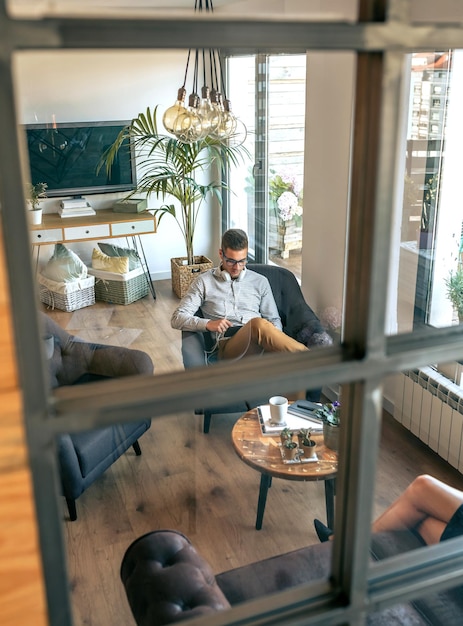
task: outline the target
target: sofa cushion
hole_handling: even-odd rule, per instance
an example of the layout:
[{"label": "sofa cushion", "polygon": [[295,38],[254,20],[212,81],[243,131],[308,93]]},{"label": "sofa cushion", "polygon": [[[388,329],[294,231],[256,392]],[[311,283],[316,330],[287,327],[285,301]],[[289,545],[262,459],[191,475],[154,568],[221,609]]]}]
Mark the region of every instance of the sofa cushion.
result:
[{"label": "sofa cushion", "polygon": [[[216,576],[217,583],[232,605],[287,589],[291,587],[316,581],[327,580],[330,574],[332,547],[332,542],[326,542],[309,546],[225,572]],[[433,622],[428,622],[418,609],[409,603],[403,603],[368,615],[366,623],[370,626],[423,626]],[[384,542],[380,539],[376,548],[378,552],[386,549],[387,544],[401,546],[406,551],[406,537],[402,536],[397,544],[391,539],[384,537]],[[415,545],[419,547],[418,541]]]},{"label": "sofa cushion", "polygon": [[329,576],[332,542],[323,544],[316,544],[224,572],[216,576],[217,583],[229,601],[232,605],[269,594],[275,593],[294,586],[317,580],[327,580]]},{"label": "sofa cushion", "polygon": [[371,554],[375,560],[380,560],[412,550],[422,547],[426,545],[422,538],[418,534],[412,530],[404,530],[402,531],[386,532],[376,533],[372,535]]}]

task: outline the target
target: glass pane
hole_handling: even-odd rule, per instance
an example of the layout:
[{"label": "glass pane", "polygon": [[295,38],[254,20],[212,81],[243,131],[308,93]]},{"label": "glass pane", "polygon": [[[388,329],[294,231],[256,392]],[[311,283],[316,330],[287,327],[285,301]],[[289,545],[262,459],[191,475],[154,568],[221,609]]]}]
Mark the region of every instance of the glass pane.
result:
[{"label": "glass pane", "polygon": [[[371,557],[373,562],[419,550],[424,551],[427,547],[463,533],[463,479],[461,472],[463,465],[462,433],[463,421],[463,407],[455,392],[456,386],[448,381],[433,368],[429,366],[396,374],[386,380],[384,386],[384,405],[372,517]],[[380,618],[386,619],[386,623],[404,623],[415,618],[421,611],[430,619],[430,623],[459,623],[452,620],[456,599],[454,592],[429,592],[422,597],[370,614],[369,623],[379,623]],[[448,609],[448,620],[442,617]],[[463,609],[457,600],[459,613]],[[374,576],[374,566],[369,573]]]},{"label": "glass pane", "polygon": [[455,469],[462,471],[463,465],[462,429],[463,423],[463,396],[461,384],[461,366],[454,363],[432,364],[403,372],[390,379],[385,389],[385,396],[392,405],[395,420],[427,446],[426,450],[437,454]]},{"label": "glass pane", "polygon": [[[440,327],[459,322],[458,308],[463,313],[463,293],[461,289],[461,265],[463,208],[458,200],[460,181],[460,149],[463,133],[460,113],[463,102],[463,91],[461,87],[461,75],[463,71],[463,54],[461,50],[412,54],[408,132],[407,137],[399,269],[397,318],[399,333],[429,326]],[[448,281],[452,278],[452,286]]]},{"label": "glass pane", "polygon": [[269,260],[289,268],[300,278],[301,272],[303,189],[305,110],[306,59],[305,55],[284,55],[270,57],[269,64],[268,109],[268,140],[269,220],[268,227],[269,249]]},{"label": "glass pane", "polygon": [[[461,621],[461,617],[463,609],[462,598],[462,586],[452,587],[452,588],[439,591],[429,591],[424,595],[418,596],[410,600],[381,610],[370,613],[367,618],[367,624],[373,626],[380,624],[420,624],[424,623],[435,624],[444,624],[450,626],[458,626]],[[422,622],[424,617],[427,622]]]},{"label": "glass pane", "polygon": [[256,132],[255,125],[256,110],[255,93],[255,66],[256,62],[254,56],[247,56],[243,57],[234,57],[228,60],[228,72],[229,90],[234,112],[245,125],[247,130],[245,145],[251,156],[250,163],[242,164],[230,170],[230,196],[229,227],[243,229],[248,235],[250,246],[250,256],[255,258],[255,221],[256,217],[255,208],[255,192],[254,173]]},{"label": "glass pane", "polygon": [[[257,236],[256,248],[263,248],[265,232],[268,239],[268,250],[263,250],[264,259],[289,268],[300,280],[301,272],[305,110],[305,55],[272,55],[258,63],[256,79],[255,57],[233,58],[229,60],[231,93],[239,108],[239,115],[248,128],[247,146],[253,155],[254,167],[231,172],[230,225],[247,229],[251,236],[251,241]],[[256,219],[263,227],[256,230]],[[256,109],[259,113],[256,127],[255,115]],[[262,171],[267,162],[267,172]]]}]

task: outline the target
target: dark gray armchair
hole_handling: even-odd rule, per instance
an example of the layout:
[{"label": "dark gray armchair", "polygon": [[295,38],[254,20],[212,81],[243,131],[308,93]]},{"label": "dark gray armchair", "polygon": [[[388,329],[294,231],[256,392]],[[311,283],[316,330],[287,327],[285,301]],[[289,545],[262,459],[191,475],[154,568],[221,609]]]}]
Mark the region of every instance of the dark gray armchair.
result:
[{"label": "dark gray armchair", "polygon": [[[283,267],[263,264],[249,264],[247,268],[268,277],[282,322],[284,332],[309,347],[331,345],[333,341],[314,312],[306,302],[298,282],[293,273]],[[206,356],[212,347],[212,339],[210,333],[182,331],[182,357],[185,368],[203,366],[207,364]],[[204,424],[203,429],[205,433],[209,432],[212,414],[245,412],[258,405],[268,400],[260,398],[241,399],[232,405],[196,409],[197,413],[204,413]],[[309,389],[306,393],[306,398],[313,401],[319,401],[321,390],[317,389]]]},{"label": "dark gray armchair", "polygon": [[[77,520],[76,500],[93,482],[123,454],[132,446],[136,455],[142,454],[138,440],[150,427],[152,421],[148,418],[143,420],[71,434],[65,434],[59,437],[58,446],[58,456],[63,494],[66,500],[71,521]],[[49,317],[41,313],[44,335],[51,335],[53,339],[52,353],[49,362],[50,383],[52,388],[83,383],[117,377],[145,374],[152,374],[154,369],[151,358],[144,352],[128,348],[91,343],[70,335]]]}]

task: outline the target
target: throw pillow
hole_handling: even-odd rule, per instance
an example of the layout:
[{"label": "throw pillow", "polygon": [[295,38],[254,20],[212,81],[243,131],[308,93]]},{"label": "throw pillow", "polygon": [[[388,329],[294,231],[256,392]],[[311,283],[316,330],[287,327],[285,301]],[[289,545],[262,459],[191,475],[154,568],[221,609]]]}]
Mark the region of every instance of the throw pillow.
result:
[{"label": "throw pillow", "polygon": [[94,269],[123,274],[129,271],[129,257],[112,257],[108,256],[97,249],[93,249],[92,256],[92,266]]},{"label": "throw pillow", "polygon": [[129,271],[131,271],[141,266],[141,262],[138,253],[135,249],[131,248],[126,248],[107,243],[103,243],[99,242],[98,245],[101,251],[105,254],[111,257],[128,257],[129,261]]},{"label": "throw pillow", "polygon": [[333,340],[323,327],[318,320],[307,320],[304,324],[296,333],[296,340],[304,344],[309,348],[317,345],[320,346],[327,346],[333,344]]},{"label": "throw pillow", "polygon": [[57,282],[70,282],[82,279],[88,277],[88,272],[86,266],[76,253],[69,249],[61,243],[56,243],[53,254],[41,272],[44,277]]}]

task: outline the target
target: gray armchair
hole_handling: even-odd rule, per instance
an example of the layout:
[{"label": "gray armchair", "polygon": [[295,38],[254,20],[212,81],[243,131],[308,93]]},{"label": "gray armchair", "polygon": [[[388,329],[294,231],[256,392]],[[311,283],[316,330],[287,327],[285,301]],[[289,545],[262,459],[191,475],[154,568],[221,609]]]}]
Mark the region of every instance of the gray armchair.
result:
[{"label": "gray armchair", "polygon": [[[148,418],[143,420],[60,436],[58,444],[58,456],[63,494],[66,500],[71,521],[77,520],[76,500],[97,478],[132,446],[136,455],[142,454],[138,440],[150,427],[152,421]],[[128,348],[91,343],[70,335],[49,317],[42,313],[43,333],[53,337],[53,347],[49,363],[50,384],[52,388],[83,383],[117,377],[141,374],[152,374],[154,368],[151,358],[144,352]]]},{"label": "gray armchair", "polygon": [[[311,348],[316,346],[331,345],[333,341],[314,312],[306,302],[298,282],[293,273],[283,267],[263,264],[249,264],[248,269],[255,271],[267,277],[270,283],[285,333]],[[210,333],[182,331],[182,357],[185,368],[203,366],[207,364],[206,354],[212,349],[212,341]],[[205,433],[209,432],[212,414],[245,412],[268,400],[261,398],[239,399],[232,405],[196,409],[197,413],[204,413],[204,424],[203,429]],[[306,398],[313,401],[319,401],[321,390],[317,389],[307,389]]]}]

